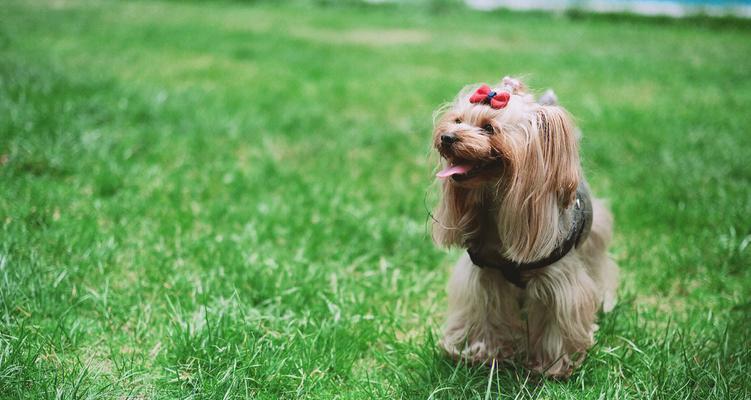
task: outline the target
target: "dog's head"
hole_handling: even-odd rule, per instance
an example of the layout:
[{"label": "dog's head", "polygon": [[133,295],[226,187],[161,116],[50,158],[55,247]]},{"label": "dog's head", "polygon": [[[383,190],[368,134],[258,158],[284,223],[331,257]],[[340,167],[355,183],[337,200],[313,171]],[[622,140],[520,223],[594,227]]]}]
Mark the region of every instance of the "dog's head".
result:
[{"label": "dog's head", "polygon": [[443,181],[443,198],[436,213],[437,222],[434,236],[440,245],[463,245],[466,239],[477,227],[471,224],[478,207],[488,207],[487,201],[482,200],[489,195],[499,208],[513,208],[518,218],[507,215],[503,224],[510,224],[507,229],[534,230],[532,225],[537,224],[541,207],[567,207],[574,199],[580,176],[578,149],[575,129],[569,114],[560,106],[537,103],[520,82],[510,77],[491,87],[486,85],[471,85],[464,88],[450,105],[444,107],[437,117],[433,134],[433,145],[441,159],[441,169],[436,176]]}]

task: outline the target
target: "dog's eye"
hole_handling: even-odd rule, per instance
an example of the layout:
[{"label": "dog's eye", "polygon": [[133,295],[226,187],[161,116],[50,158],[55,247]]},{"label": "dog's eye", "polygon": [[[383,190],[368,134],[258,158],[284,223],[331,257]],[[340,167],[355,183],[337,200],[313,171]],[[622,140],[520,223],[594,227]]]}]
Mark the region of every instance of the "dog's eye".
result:
[{"label": "dog's eye", "polygon": [[494,132],[493,126],[490,124],[485,124],[482,128],[485,132],[485,133],[489,134],[493,134]]},{"label": "dog's eye", "polygon": [[459,118],[457,118],[453,121],[457,124],[463,123],[461,122],[463,121]]}]

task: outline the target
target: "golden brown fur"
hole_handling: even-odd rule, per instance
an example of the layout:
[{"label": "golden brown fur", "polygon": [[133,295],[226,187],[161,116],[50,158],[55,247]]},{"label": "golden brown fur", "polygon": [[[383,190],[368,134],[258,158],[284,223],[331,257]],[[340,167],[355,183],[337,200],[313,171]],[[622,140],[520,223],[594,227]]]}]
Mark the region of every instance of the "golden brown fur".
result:
[{"label": "golden brown fur", "polygon": [[[441,156],[442,167],[464,166],[469,172],[451,175],[442,182],[442,198],[436,209],[433,236],[437,244],[444,246],[473,247],[487,256],[502,255],[518,262],[528,262],[547,257],[566,236],[572,220],[572,203],[583,174],[580,167],[577,133],[570,115],[558,105],[539,105],[521,84],[505,90],[513,93],[506,108],[494,109],[487,105],[470,103],[469,97],[480,85],[472,85],[463,89],[452,103],[443,109],[434,125],[434,146]],[[466,255],[459,260],[449,284],[449,312],[441,344],[448,353],[477,362],[485,362],[509,357],[516,353],[526,353],[530,368],[552,376],[568,376],[592,344],[597,310],[602,306],[607,312],[614,304],[618,272],[617,265],[606,255],[612,228],[611,216],[601,201],[595,199],[592,231],[586,241],[556,263],[525,275],[528,280],[527,288],[523,290],[507,282],[499,271],[475,267]],[[520,305],[527,310],[528,333],[523,327]],[[504,86],[500,82],[494,90],[504,90]],[[444,136],[455,141],[447,144]]]}]

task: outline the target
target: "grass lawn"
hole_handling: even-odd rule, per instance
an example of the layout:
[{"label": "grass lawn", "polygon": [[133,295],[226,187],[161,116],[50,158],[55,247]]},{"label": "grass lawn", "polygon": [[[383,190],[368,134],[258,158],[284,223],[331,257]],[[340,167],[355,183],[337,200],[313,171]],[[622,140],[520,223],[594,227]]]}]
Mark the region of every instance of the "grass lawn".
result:
[{"label": "grass lawn", "polygon": [[[9,0],[0,5],[0,398],[228,399],[493,398],[591,399],[612,398],[751,398],[751,43],[751,24],[737,23],[731,27],[687,22],[455,10],[436,13],[421,7],[277,5],[271,3],[91,2],[72,0]],[[602,316],[596,344],[582,368],[568,381],[537,380],[520,367],[487,368],[453,364],[435,347],[445,308],[445,284],[457,251],[446,253],[431,244],[427,212],[437,200],[429,148],[432,111],[468,82],[495,81],[507,74],[523,75],[534,89],[553,87],[583,129],[582,157],[594,192],[609,199],[617,221],[613,252],[622,269],[621,300],[614,313]]]}]

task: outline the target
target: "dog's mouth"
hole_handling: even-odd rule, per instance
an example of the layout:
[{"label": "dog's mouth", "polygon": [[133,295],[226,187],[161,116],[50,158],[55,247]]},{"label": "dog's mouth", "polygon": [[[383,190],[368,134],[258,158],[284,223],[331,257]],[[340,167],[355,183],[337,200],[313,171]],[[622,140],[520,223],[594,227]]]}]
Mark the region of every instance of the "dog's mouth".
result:
[{"label": "dog's mouth", "polygon": [[475,176],[484,171],[497,166],[492,163],[474,163],[463,160],[457,160],[455,161],[449,161],[448,165],[442,170],[437,173],[436,177],[443,179],[451,178],[452,179],[458,181],[466,180]]}]

